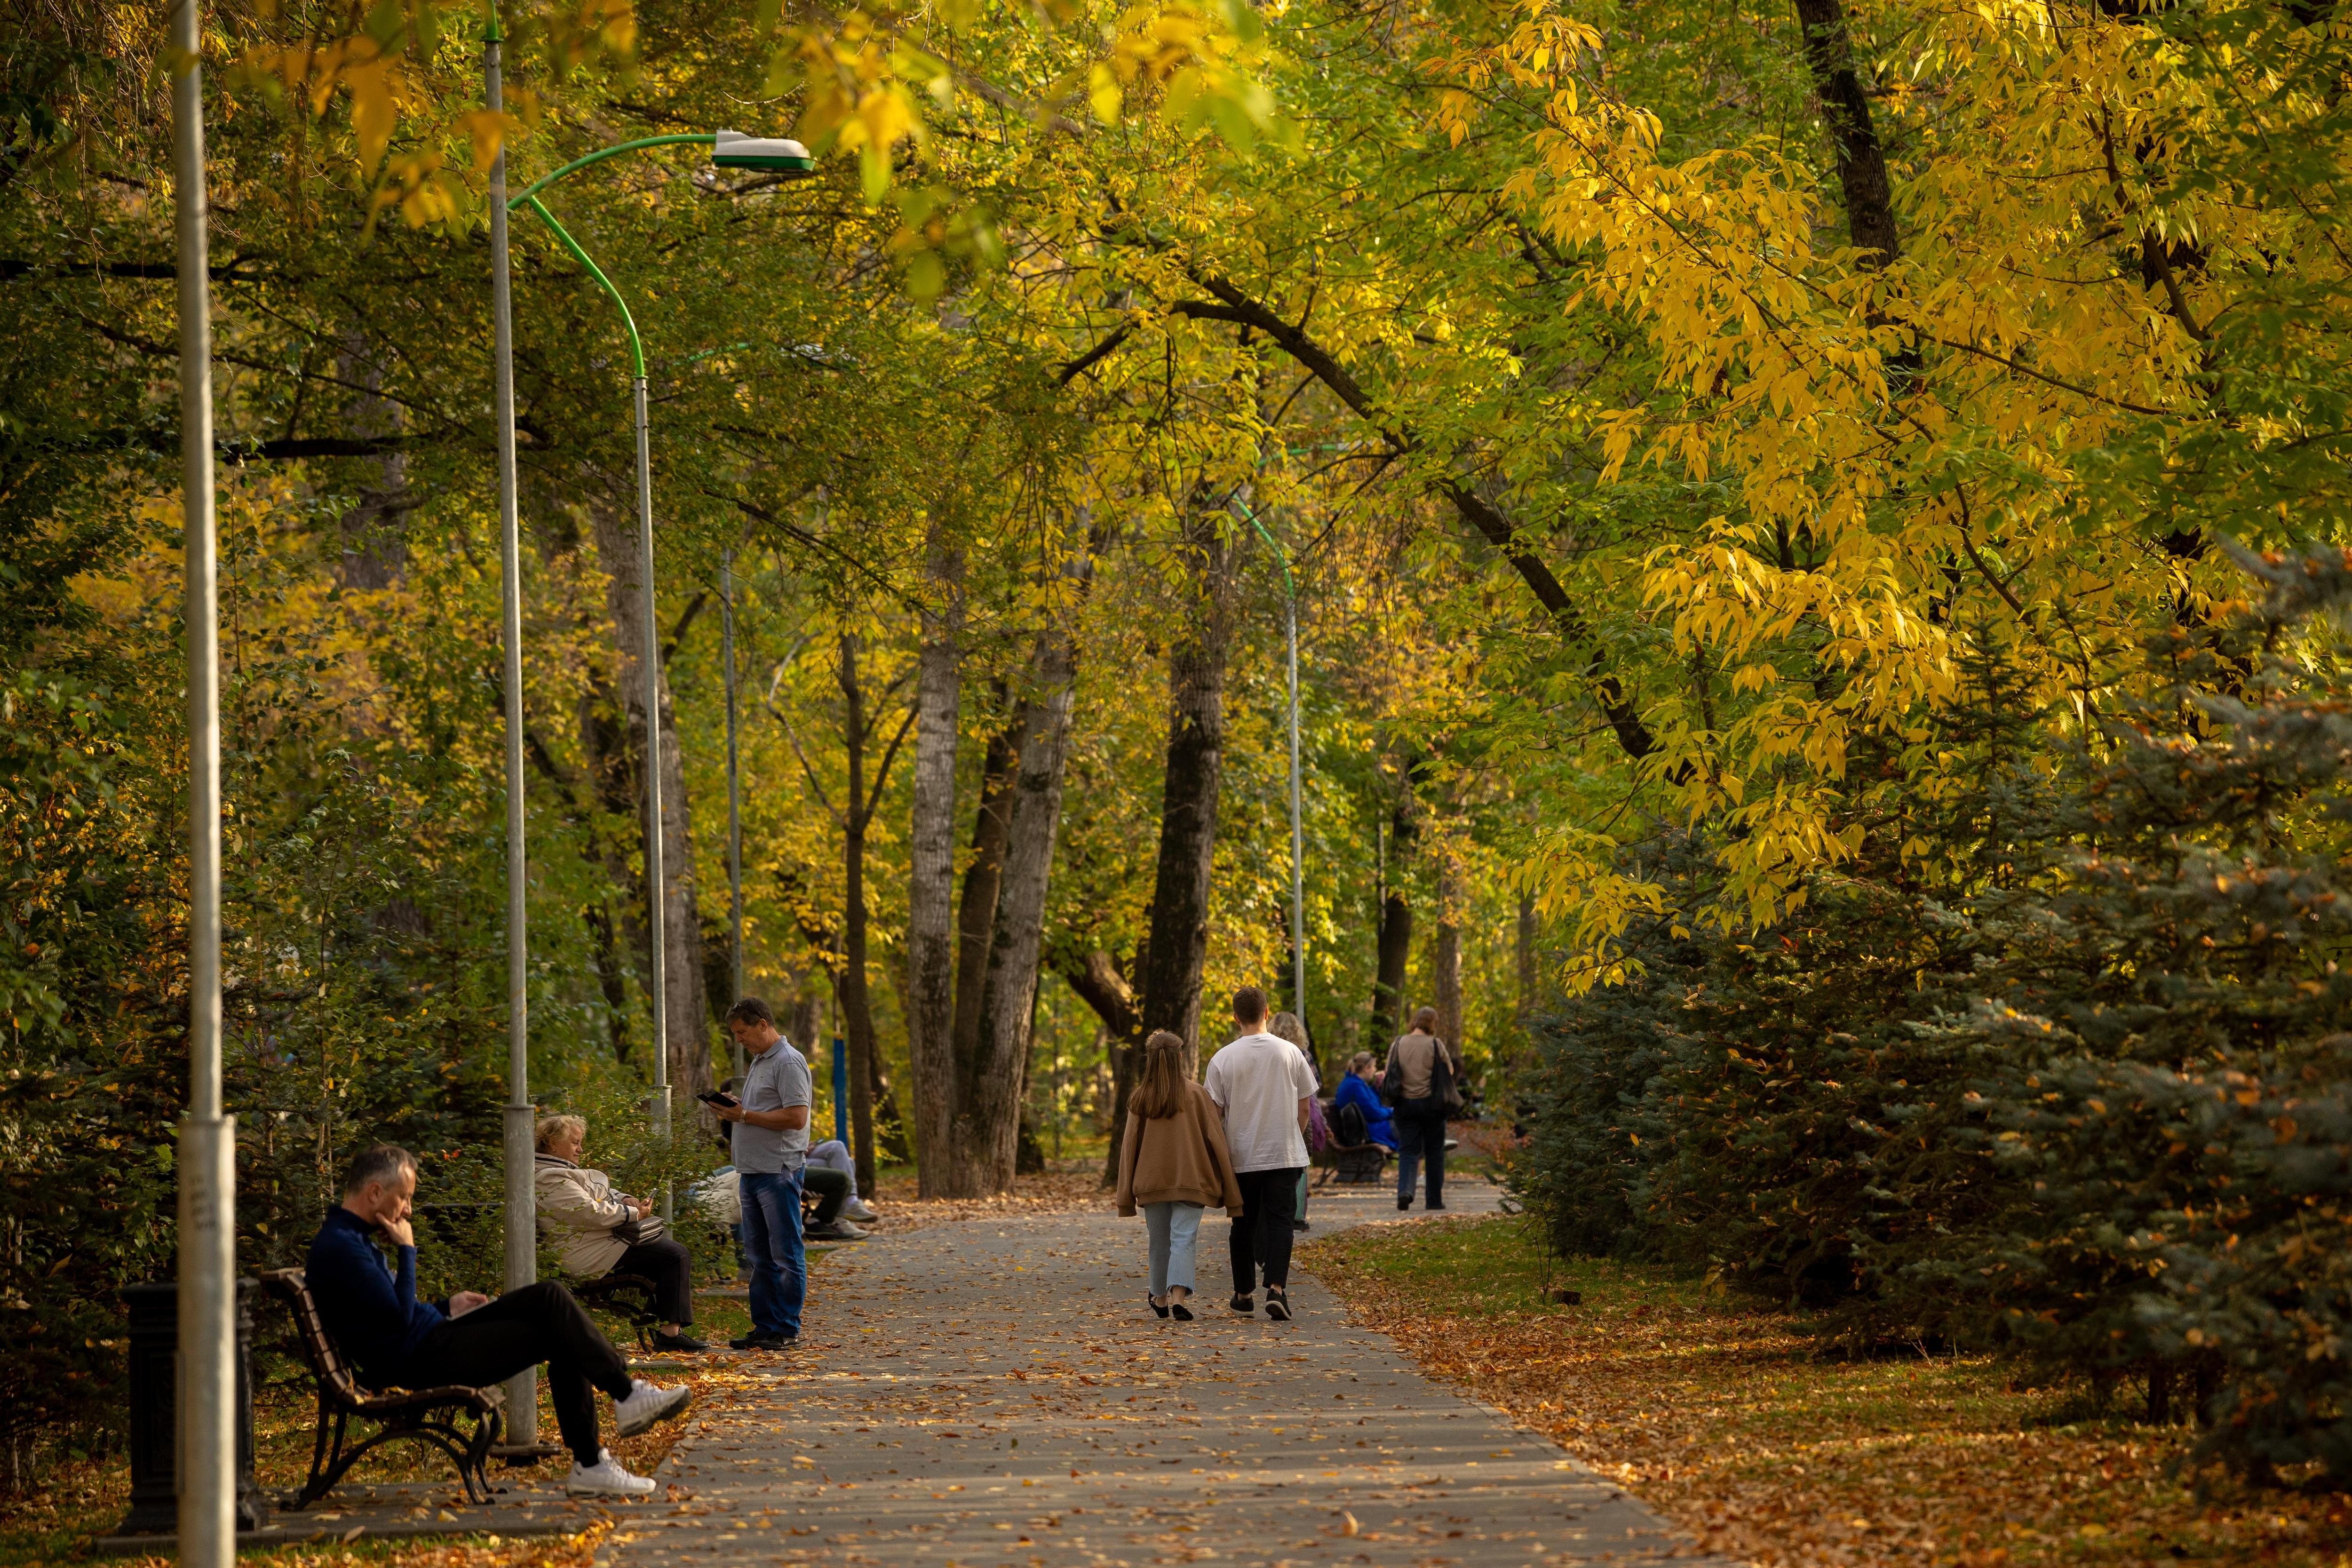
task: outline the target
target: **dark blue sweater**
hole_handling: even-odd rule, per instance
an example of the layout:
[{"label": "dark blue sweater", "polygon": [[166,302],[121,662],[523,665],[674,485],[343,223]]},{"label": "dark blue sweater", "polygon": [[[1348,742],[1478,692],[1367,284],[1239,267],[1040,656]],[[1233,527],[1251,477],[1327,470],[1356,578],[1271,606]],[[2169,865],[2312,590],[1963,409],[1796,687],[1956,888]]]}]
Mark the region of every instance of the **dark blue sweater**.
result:
[{"label": "dark blue sweater", "polygon": [[306,1266],[306,1280],[328,1331],[341,1352],[373,1379],[399,1367],[430,1331],[446,1321],[440,1309],[415,1299],[415,1248],[399,1247],[396,1274],[389,1271],[372,1240],[372,1226],[341,1205],[331,1210],[312,1243]]}]

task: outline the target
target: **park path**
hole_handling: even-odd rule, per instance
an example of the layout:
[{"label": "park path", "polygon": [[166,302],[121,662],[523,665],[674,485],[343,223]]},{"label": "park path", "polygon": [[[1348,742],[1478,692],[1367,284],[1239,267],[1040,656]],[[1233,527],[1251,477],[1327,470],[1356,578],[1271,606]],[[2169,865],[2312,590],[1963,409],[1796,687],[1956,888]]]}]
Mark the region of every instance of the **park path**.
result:
[{"label": "park path", "polygon": [[[1199,1321],[1157,1321],[1145,1309],[1142,1226],[1104,1212],[961,1220],[843,1250],[822,1269],[803,1348],[757,1363],[751,1389],[699,1412],[659,1474],[679,1500],[651,1515],[632,1511],[599,1553],[599,1568],[669,1568],[710,1563],[1052,1567],[1220,1562],[1245,1564],[1630,1564],[1697,1556],[1685,1538],[1560,1449],[1421,1374],[1386,1337],[1349,1327],[1334,1298],[1310,1277],[1293,1278],[1297,1320],[1284,1326],[1231,1313],[1222,1216],[1203,1222]],[[1316,1196],[1316,1235],[1397,1215],[1388,1194]],[[1492,1210],[1494,1188],[1464,1183],[1448,1197],[1456,1213]]]}]

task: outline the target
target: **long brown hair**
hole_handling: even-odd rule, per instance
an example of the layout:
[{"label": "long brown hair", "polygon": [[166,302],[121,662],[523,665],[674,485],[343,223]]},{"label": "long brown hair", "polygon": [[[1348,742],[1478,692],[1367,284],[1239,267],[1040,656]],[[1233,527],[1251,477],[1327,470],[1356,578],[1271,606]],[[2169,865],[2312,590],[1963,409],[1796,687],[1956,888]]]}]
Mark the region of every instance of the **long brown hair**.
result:
[{"label": "long brown hair", "polygon": [[1175,1116],[1184,1104],[1190,1081],[1183,1064],[1186,1048],[1183,1037],[1166,1030],[1158,1030],[1148,1038],[1145,1047],[1146,1057],[1140,1079],[1130,1100],[1131,1110],[1150,1121]]}]

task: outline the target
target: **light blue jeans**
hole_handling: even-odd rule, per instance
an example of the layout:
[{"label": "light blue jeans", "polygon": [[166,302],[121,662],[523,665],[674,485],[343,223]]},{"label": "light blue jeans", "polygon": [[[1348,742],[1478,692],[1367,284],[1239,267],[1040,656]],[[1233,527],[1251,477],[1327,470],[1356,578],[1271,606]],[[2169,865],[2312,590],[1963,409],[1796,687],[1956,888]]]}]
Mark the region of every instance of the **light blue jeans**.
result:
[{"label": "light blue jeans", "polygon": [[1196,1241],[1203,1208],[1201,1205],[1171,1201],[1142,1205],[1149,1241],[1150,1292],[1155,1297],[1164,1296],[1171,1287],[1181,1287],[1190,1291],[1194,1289]]}]

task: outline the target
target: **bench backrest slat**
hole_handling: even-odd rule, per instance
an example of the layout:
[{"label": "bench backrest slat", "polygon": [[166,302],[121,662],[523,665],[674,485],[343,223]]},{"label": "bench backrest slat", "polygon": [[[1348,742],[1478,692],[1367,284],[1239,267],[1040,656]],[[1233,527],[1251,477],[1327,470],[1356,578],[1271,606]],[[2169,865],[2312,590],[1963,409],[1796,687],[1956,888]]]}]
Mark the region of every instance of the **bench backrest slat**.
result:
[{"label": "bench backrest slat", "polygon": [[341,1354],[322,1321],[302,1269],[289,1268],[267,1272],[263,1279],[287,1302],[296,1323],[305,1356],[323,1389],[339,1402],[357,1407],[367,1396]]}]

